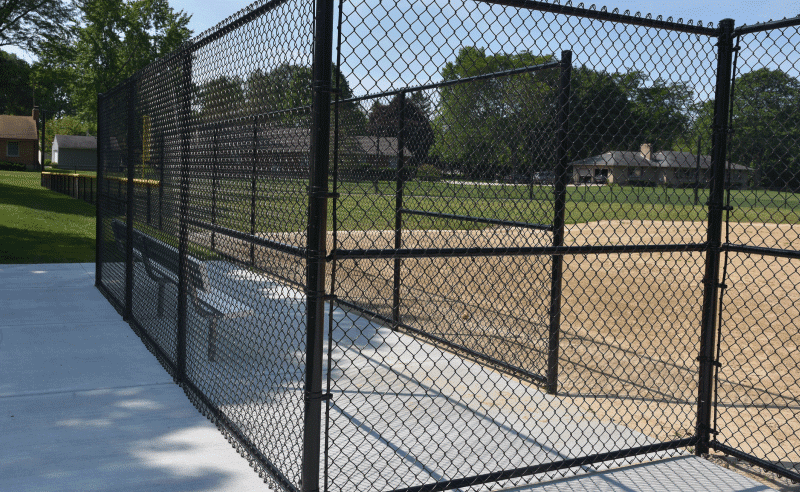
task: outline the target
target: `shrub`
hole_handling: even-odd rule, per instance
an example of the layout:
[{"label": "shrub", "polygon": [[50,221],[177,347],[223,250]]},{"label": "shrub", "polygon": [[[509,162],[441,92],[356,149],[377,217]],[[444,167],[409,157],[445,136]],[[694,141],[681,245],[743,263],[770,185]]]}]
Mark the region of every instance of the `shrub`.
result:
[{"label": "shrub", "polygon": [[19,163],[15,163],[4,161],[0,161],[0,170],[13,171],[26,171],[26,165]]},{"label": "shrub", "polygon": [[418,167],[416,174],[417,179],[424,181],[439,181],[442,177],[442,173],[439,169],[432,165],[428,164],[424,164]]}]

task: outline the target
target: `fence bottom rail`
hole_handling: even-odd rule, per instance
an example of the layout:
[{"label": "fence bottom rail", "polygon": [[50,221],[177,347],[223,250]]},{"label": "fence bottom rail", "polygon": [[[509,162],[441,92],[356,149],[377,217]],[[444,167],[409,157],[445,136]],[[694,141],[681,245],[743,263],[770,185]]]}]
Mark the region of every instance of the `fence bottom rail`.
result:
[{"label": "fence bottom rail", "polygon": [[800,482],[800,473],[793,472],[781,466],[765,460],[758,458],[716,441],[711,441],[710,448],[748,463],[759,467],[765,470],[796,482]]},{"label": "fence bottom rail", "polygon": [[551,463],[536,465],[453,480],[428,484],[420,486],[395,490],[391,492],[433,492],[459,488],[463,488],[493,482],[560,470],[631,457],[646,454],[697,445],[698,436],[693,437],[611,452],[597,454],[579,458],[573,458]]}]

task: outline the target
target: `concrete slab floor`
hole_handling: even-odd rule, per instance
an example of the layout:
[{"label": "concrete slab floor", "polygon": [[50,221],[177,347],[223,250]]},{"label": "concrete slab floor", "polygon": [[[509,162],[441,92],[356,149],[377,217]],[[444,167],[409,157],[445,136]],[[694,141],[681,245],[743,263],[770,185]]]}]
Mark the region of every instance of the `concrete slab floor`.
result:
[{"label": "concrete slab floor", "polygon": [[[266,486],[212,424],[201,415],[101,294],[92,285],[94,264],[0,265],[0,429],[0,491],[116,491],[131,490],[190,491],[267,490]],[[736,492],[761,492],[770,488],[696,457],[680,457],[512,489],[516,492],[539,490],[550,492],[599,490],[610,491],[714,490]]]},{"label": "concrete slab floor", "polygon": [[192,404],[94,285],[94,264],[56,264],[52,265],[0,265],[0,445],[0,491],[118,491],[141,490],[178,491],[267,491],[264,483],[218,431]]},{"label": "concrete slab floor", "polygon": [[501,492],[599,492],[644,491],[660,492],[687,491],[741,492],[765,492],[773,490],[765,485],[760,484],[735,472],[720,467],[704,459],[692,456],[680,456],[591,474],[567,478],[534,485],[505,489]]}]

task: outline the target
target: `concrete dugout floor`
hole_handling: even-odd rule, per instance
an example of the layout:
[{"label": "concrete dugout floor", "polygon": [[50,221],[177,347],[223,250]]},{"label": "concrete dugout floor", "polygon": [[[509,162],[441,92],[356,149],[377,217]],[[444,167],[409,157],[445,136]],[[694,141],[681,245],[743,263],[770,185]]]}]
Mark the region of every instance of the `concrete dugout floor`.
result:
[{"label": "concrete dugout floor", "polygon": [[[235,491],[268,490],[264,483],[208,420],[200,414],[129,327],[94,286],[94,264],[49,264],[45,265],[0,265],[0,456],[0,491],[105,491],[146,490],[173,491]],[[712,490],[736,492],[757,492],[771,489],[733,472],[689,455],[513,489],[517,491],[633,491]]]}]

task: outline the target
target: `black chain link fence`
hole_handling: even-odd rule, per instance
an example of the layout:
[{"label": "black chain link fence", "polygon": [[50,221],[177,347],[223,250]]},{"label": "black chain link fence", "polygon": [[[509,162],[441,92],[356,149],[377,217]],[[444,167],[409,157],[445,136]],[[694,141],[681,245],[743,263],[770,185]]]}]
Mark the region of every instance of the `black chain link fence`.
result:
[{"label": "black chain link fence", "polygon": [[276,0],[259,2],[99,98],[98,284],[175,378],[265,479],[285,490],[488,490],[686,453],[724,452],[800,481],[798,330],[800,146],[800,18],[749,27],[723,21],[717,26],[533,1],[476,2],[455,7],[434,0],[365,4]]},{"label": "black chain link fence", "polygon": [[800,337],[800,212],[800,91],[800,27],[797,19],[740,27],[736,33],[735,78],[732,85],[731,131],[728,146],[730,162],[739,163],[752,170],[749,186],[743,187],[727,182],[723,284],[719,331],[717,382],[714,421],[717,433],[711,445],[716,449],[797,481],[800,475],[800,357],[796,348]]}]

